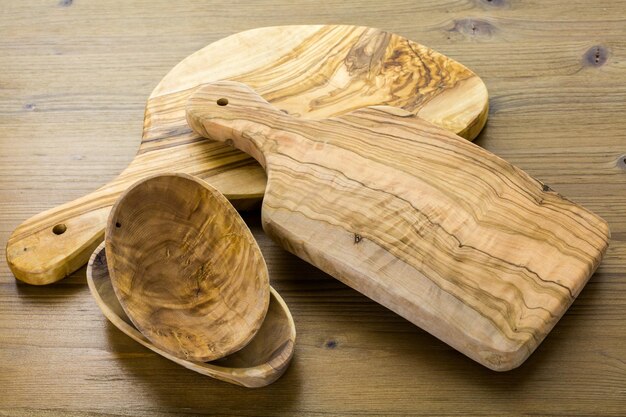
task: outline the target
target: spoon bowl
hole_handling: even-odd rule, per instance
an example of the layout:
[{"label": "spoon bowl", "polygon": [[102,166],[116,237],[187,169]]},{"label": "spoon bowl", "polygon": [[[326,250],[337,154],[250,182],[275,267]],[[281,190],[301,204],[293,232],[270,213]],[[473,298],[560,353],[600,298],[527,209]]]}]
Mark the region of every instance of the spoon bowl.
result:
[{"label": "spoon bowl", "polygon": [[157,347],[171,355],[184,359],[202,362],[215,360],[238,351],[250,341],[261,327],[269,306],[270,291],[267,267],[257,243],[243,220],[224,196],[203,181],[189,175],[177,173],[152,176],[133,185],[118,199],[110,214],[105,235],[106,251],[111,282],[120,304],[137,329]]},{"label": "spoon bowl", "polygon": [[213,362],[205,363],[181,359],[158,348],[137,330],[122,308],[114,292],[109,275],[105,250],[103,242],[93,253],[87,267],[87,281],[93,297],[106,318],[121,331],[145,347],[186,368],[222,381],[251,388],[266,386],[277,380],[286,370],[293,356],[296,336],[295,324],[287,305],[274,289],[270,287],[270,301],[267,314],[261,327],[253,339],[243,348],[237,352]]}]

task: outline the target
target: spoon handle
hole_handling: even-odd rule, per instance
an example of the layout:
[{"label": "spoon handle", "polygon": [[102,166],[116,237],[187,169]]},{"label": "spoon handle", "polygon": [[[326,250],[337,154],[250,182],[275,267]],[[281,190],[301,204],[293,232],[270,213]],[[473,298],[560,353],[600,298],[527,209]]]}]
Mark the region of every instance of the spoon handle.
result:
[{"label": "spoon handle", "polygon": [[187,121],[198,134],[231,144],[255,157],[265,168],[269,179],[262,210],[263,227],[271,237],[288,250],[416,324],[473,359],[494,370],[508,370],[519,366],[534,350],[568,308],[598,266],[609,243],[608,224],[597,215],[555,193],[539,181],[495,155],[421,119],[387,108],[364,108],[333,118],[318,121],[293,118],[271,106],[246,85],[227,81],[205,85],[187,103]]}]

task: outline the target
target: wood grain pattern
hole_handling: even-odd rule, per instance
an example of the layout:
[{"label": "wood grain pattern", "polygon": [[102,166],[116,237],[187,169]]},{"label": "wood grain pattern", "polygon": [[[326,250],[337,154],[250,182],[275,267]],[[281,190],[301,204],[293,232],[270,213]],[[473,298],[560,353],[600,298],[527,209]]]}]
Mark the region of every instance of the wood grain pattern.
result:
[{"label": "wood grain pattern", "polygon": [[228,356],[212,362],[194,362],[180,358],[158,348],[139,331],[125,313],[114,291],[109,274],[104,241],[94,252],[88,264],[86,271],[87,282],[92,295],[105,316],[121,331],[131,338],[147,348],[186,368],[222,381],[251,388],[263,387],[275,382],[287,369],[292,358],[296,337],[296,330],[290,311],[281,296],[271,287],[270,292],[270,300],[267,314],[258,332],[252,340],[240,350]]},{"label": "wood grain pattern", "polygon": [[151,94],[146,107],[142,140],[136,157],[118,177],[93,193],[39,214],[21,224],[9,239],[6,259],[17,278],[31,284],[41,285],[55,282],[82,266],[102,239],[105,222],[113,202],[128,186],[145,177],[161,172],[182,172],[195,175],[211,183],[241,209],[249,207],[262,198],[266,179],[261,168],[245,154],[223,144],[206,141],[193,133],[185,123],[184,103],[199,84],[222,79],[232,79],[250,84],[273,103],[294,116],[316,118],[343,113],[366,105],[388,104],[404,108],[470,139],[474,138],[485,124],[488,107],[487,91],[481,79],[464,66],[426,47],[394,34],[371,28],[350,26],[304,26],[300,25],[254,29],[231,36],[209,45],[182,61],[164,77]]},{"label": "wood grain pattern", "polygon": [[160,349],[182,359],[200,362],[212,361],[236,352],[246,345],[259,331],[268,309],[270,296],[268,271],[258,245],[238,213],[223,195],[203,181],[189,175],[179,174],[160,174],[144,179],[133,185],[121,195],[111,210],[105,235],[106,251],[112,285],[119,301],[127,315],[144,336]]},{"label": "wood grain pattern", "polygon": [[369,107],[324,120],[297,120],[271,105],[247,85],[229,80],[207,84],[192,95],[187,106],[188,124],[206,138],[230,143],[254,157],[267,170],[268,182],[262,208],[263,229],[281,246],[406,318],[487,367],[500,371],[513,369],[525,361],[569,307],[598,266],[606,250],[610,236],[608,224],[598,216],[564,198],[514,166],[479,147],[404,110],[385,107]]},{"label": "wood grain pattern", "polygon": [[[626,263],[626,171],[617,164],[626,153],[626,39],[625,0],[486,1],[478,0],[394,0],[390,1],[296,0],[238,1],[76,0],[69,6],[58,6],[58,0],[3,2],[0,19],[0,318],[0,414],[13,417],[176,416],[228,415],[239,416],[480,416],[623,417],[626,406]],[[242,213],[264,253],[272,285],[287,302],[297,325],[298,340],[291,366],[276,383],[256,391],[217,382],[173,363],[127,337],[106,319],[90,295],[83,268],[55,284],[38,288],[15,280],[5,261],[5,245],[11,233],[23,220],[49,208],[79,198],[113,179],[136,155],[147,93],[180,60],[211,42],[254,27],[322,22],[359,24],[382,28],[429,46],[468,66],[482,77],[490,92],[490,120],[475,142],[527,172],[607,220],[613,237],[600,267],[552,332],[520,368],[497,374],[471,360],[394,313],[282,249],[262,232],[259,210]],[[585,57],[602,45],[603,65]]]}]

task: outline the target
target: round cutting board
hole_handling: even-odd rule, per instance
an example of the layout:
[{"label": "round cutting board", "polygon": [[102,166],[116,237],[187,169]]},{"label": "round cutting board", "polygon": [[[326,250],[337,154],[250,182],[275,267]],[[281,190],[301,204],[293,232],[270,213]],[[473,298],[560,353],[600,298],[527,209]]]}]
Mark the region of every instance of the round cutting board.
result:
[{"label": "round cutting board", "polygon": [[397,35],[374,28],[338,25],[261,27],[239,33],[213,43],[183,60],[166,75],[151,94],[146,106],[143,135],[137,155],[128,168],[112,181],[88,195],[37,215],[21,224],[10,237],[7,247],[7,261],[16,277],[28,283],[41,285],[55,282],[84,265],[95,248],[102,241],[109,210],[121,192],[140,179],[161,172],[184,172],[204,179],[220,191],[239,209],[255,205],[262,198],[266,182],[264,171],[251,157],[227,145],[201,138],[188,127],[185,117],[185,104],[190,95],[204,83],[225,79],[246,83],[278,108],[294,116],[310,118],[324,118],[345,113],[364,106],[389,105],[403,108],[437,125],[472,140],[485,125],[488,107],[487,89],[481,79],[461,64],[429,48]]}]

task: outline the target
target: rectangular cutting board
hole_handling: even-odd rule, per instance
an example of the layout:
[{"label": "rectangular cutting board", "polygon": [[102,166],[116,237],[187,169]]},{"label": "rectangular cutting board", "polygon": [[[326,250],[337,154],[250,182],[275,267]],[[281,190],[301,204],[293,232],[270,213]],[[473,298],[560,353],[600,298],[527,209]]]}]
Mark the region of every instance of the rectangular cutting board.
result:
[{"label": "rectangular cutting board", "polygon": [[194,130],[204,136],[229,143],[253,156],[267,170],[268,182],[262,208],[263,229],[286,249],[418,325],[476,361],[494,370],[507,370],[517,367],[530,355],[572,303],[599,264],[607,248],[610,234],[607,223],[595,214],[559,195],[521,170],[467,140],[400,109],[385,107],[365,108],[324,120],[300,120],[280,111],[244,84],[225,81],[206,85],[194,93],[187,105],[187,120]]}]

